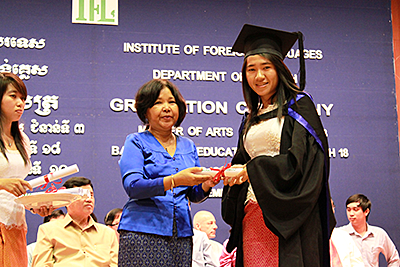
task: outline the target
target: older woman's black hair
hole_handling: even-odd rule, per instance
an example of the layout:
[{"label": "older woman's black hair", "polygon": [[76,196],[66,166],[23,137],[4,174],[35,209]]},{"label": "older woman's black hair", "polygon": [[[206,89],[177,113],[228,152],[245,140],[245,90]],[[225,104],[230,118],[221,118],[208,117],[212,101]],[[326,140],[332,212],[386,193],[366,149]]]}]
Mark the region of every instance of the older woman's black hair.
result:
[{"label": "older woman's black hair", "polygon": [[[372,203],[371,202],[365,195],[361,194],[355,194],[351,196],[346,200],[346,208],[350,203],[354,203],[358,202],[361,204],[359,205],[362,209],[364,213],[368,208],[371,212],[371,207]],[[370,212],[367,214],[366,219],[367,221],[370,213]]]},{"label": "older woman's black hair", "polygon": [[[1,114],[1,103],[4,95],[7,90],[8,86],[11,85],[21,94],[23,99],[27,99],[27,90],[25,85],[21,79],[15,74],[6,72],[2,72],[0,75],[0,151],[8,161],[5,151],[5,147],[4,142],[1,135],[4,131],[2,128],[3,114]],[[24,160],[24,164],[27,165],[29,161],[29,157],[24,147],[21,133],[19,129],[19,121],[13,121],[11,127],[11,135],[13,136],[16,147],[19,152]]]},{"label": "older woman's black hair", "polygon": [[[264,53],[259,55],[267,59],[275,66],[279,81],[276,89],[276,93],[272,96],[272,100],[276,98],[276,102],[278,106],[278,112],[277,117],[280,118],[282,117],[283,109],[285,102],[292,98],[296,98],[297,93],[300,91],[294,80],[294,79],[290,71],[284,63],[282,59],[275,55],[271,54]],[[261,107],[262,102],[260,97],[255,93],[249,85],[247,79],[246,75],[247,61],[247,57],[244,61],[242,69],[243,76],[242,79],[242,86],[244,98],[248,109],[250,113],[244,127],[244,134],[246,134],[251,125],[257,123],[258,112]]]},{"label": "older woman's black hair", "polygon": [[121,213],[122,211],[122,209],[120,208],[115,208],[111,210],[110,210],[105,217],[104,220],[105,225],[109,226],[113,226],[113,222],[117,214]]},{"label": "older woman's black hair", "polygon": [[135,106],[137,114],[142,122],[146,125],[146,129],[149,129],[148,121],[146,117],[147,110],[153,106],[159,96],[162,89],[167,88],[170,90],[178,106],[179,110],[179,116],[175,126],[180,126],[183,120],[186,115],[186,103],[184,99],[175,85],[171,82],[167,80],[158,79],[154,79],[141,86],[136,95],[135,100]]}]

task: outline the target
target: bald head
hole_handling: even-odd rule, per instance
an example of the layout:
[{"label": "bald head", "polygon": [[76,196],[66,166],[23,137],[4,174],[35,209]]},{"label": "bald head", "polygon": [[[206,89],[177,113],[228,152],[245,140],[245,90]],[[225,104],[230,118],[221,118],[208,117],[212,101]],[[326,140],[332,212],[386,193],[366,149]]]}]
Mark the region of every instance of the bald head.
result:
[{"label": "bald head", "polygon": [[206,233],[209,239],[215,238],[216,234],[216,231],[218,227],[216,223],[216,220],[214,216],[211,212],[207,211],[200,211],[195,214],[193,221],[194,229],[201,231]]}]

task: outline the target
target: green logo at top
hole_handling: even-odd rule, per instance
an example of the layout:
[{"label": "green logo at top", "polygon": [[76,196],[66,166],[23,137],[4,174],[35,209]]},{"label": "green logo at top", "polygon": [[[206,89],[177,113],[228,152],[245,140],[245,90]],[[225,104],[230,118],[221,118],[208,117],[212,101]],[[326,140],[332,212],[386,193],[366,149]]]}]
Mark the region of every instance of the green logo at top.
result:
[{"label": "green logo at top", "polygon": [[89,24],[112,25],[118,25],[118,0],[72,0],[72,23]]}]

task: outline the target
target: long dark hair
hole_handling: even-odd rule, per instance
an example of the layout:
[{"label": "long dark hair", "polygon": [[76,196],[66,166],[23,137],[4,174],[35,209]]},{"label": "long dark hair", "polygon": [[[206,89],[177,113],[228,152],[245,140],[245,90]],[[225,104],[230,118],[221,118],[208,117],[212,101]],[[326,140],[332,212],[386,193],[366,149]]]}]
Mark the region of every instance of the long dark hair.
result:
[{"label": "long dark hair", "polygon": [[[8,161],[6,154],[4,141],[1,134],[4,132],[3,125],[3,114],[1,114],[1,103],[4,95],[7,89],[10,84],[15,87],[17,91],[21,94],[25,100],[27,96],[27,90],[25,85],[21,79],[15,74],[6,72],[2,72],[0,75],[0,151]],[[29,162],[29,157],[25,149],[24,143],[19,127],[19,121],[13,121],[11,127],[11,134],[14,139],[15,144],[17,149],[21,155],[26,166]],[[29,143],[25,145],[30,145]]]},{"label": "long dark hair", "polygon": [[[271,54],[264,53],[259,55],[267,59],[275,66],[276,70],[279,80],[275,93],[272,97],[272,99],[276,99],[276,103],[278,106],[278,112],[277,116],[279,119],[282,118],[283,111],[283,107],[286,101],[292,98],[296,99],[295,98],[298,92],[300,91],[294,80],[294,79],[290,71],[287,67],[279,57]],[[244,135],[246,135],[250,127],[254,124],[258,123],[258,112],[261,107],[261,98],[253,90],[249,85],[247,79],[246,75],[247,59],[245,59],[243,64],[242,71],[242,87],[244,99],[246,103],[249,113],[246,120],[243,130],[244,130]]]}]

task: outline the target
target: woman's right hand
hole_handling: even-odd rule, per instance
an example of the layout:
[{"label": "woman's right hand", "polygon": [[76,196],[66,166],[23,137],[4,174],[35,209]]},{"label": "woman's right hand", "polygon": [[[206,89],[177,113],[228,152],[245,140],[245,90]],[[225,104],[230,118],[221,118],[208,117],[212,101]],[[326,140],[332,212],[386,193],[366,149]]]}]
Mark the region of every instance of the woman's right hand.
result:
[{"label": "woman's right hand", "polygon": [[228,185],[231,186],[235,185],[239,185],[243,183],[249,179],[246,167],[246,165],[234,165],[230,167],[233,168],[242,168],[242,172],[241,170],[236,176],[230,177],[225,177],[224,180],[224,185]]},{"label": "woman's right hand", "polygon": [[200,184],[204,182],[213,178],[213,176],[209,174],[201,174],[202,168],[200,167],[193,167],[181,171],[174,175],[173,176],[174,181],[176,186],[183,185],[188,186],[192,186]]},{"label": "woman's right hand", "polygon": [[27,189],[32,190],[32,188],[30,184],[26,181],[18,178],[3,178],[5,179],[0,179],[0,189],[6,190],[8,192],[16,196],[17,197],[23,194],[25,194]]}]

